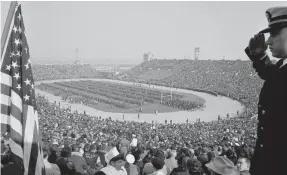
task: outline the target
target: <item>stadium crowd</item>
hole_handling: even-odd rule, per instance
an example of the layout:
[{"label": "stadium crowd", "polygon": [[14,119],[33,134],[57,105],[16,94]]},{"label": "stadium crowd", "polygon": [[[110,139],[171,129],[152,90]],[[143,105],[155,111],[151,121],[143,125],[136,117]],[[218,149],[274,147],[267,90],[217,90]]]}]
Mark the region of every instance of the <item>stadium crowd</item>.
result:
[{"label": "stadium crowd", "polygon": [[[258,95],[262,86],[263,82],[258,76],[252,67],[252,63],[249,61],[243,61],[239,60],[235,61],[225,60],[152,60],[148,62],[145,62],[133,68],[129,71],[127,80],[132,81],[137,81],[137,77],[141,77],[141,79],[151,83],[170,87],[199,89],[214,92],[220,95],[226,96],[239,101],[243,103],[250,115],[256,113],[258,100]],[[169,71],[172,75],[162,79],[155,79],[156,76],[149,73],[150,72],[160,69],[164,72]]]},{"label": "stadium crowd", "polygon": [[85,64],[83,65],[69,64],[66,64],[62,65],[38,65],[32,66],[33,73],[34,79],[35,81],[40,80],[45,80],[64,79],[83,78],[98,78],[101,76],[99,72],[93,67],[90,65]]},{"label": "stadium crowd", "polygon": [[[42,136],[42,143],[46,168],[46,172],[64,175],[71,174],[91,175],[98,174],[126,174],[130,175],[145,174],[227,174],[240,174],[248,174],[249,165],[253,152],[256,139],[256,124],[257,120],[250,117],[254,114],[256,103],[254,90],[259,88],[260,83],[252,74],[251,68],[246,70],[247,63],[236,61],[232,63],[228,61],[221,61],[225,64],[214,61],[191,61],[186,70],[179,68],[182,63],[178,60],[175,66],[173,76],[180,76],[182,80],[174,81],[176,87],[184,87],[188,86],[210,90],[241,100],[246,106],[246,111],[236,117],[220,119],[216,121],[175,124],[171,122],[164,124],[146,123],[127,121],[115,121],[105,117],[94,117],[74,112],[69,108],[62,108],[57,104],[49,102],[45,97],[37,95],[37,108],[39,116],[39,123]],[[96,77],[97,73],[81,71],[83,67],[72,66],[41,66],[34,69],[35,80],[89,77]],[[13,160],[13,155],[10,154],[7,142],[8,135],[2,132],[1,143],[1,164],[4,166]],[[114,149],[120,153],[108,160],[104,155]],[[131,153],[135,160],[130,163],[124,158]],[[220,80],[226,77],[221,73],[236,74],[227,80]],[[195,65],[190,63],[196,63],[201,69],[191,69]],[[168,81],[156,80],[163,85]],[[223,75],[218,78],[218,72]],[[152,64],[158,66],[165,64]],[[204,72],[206,68],[210,73]],[[198,72],[193,76],[194,70]]]}]

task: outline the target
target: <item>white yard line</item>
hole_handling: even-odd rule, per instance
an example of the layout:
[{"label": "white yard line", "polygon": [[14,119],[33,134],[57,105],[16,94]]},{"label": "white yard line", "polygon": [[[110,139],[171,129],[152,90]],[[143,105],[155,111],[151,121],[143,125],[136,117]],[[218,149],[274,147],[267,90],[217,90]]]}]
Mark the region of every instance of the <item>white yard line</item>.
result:
[{"label": "white yard line", "polygon": [[[203,109],[191,112],[187,111],[180,111],[167,113],[149,114],[140,114],[140,119],[138,119],[138,114],[130,114],[128,113],[124,114],[125,120],[132,121],[147,122],[151,123],[153,121],[160,123],[164,123],[165,119],[169,121],[171,120],[175,123],[185,123],[187,118],[191,122],[195,122],[198,117],[202,121],[208,121],[217,120],[218,115],[225,119],[228,112],[231,117],[237,114],[237,110],[241,114],[244,110],[244,106],[239,102],[229,98],[221,96],[215,96],[205,93],[188,90],[172,88],[173,92],[177,92],[190,93],[199,96],[205,100],[205,108]],[[55,96],[46,92],[36,89],[36,93],[46,96],[50,102],[60,102],[62,107],[66,107],[71,106],[72,111],[76,110],[80,113],[84,113],[86,110],[86,114],[94,116],[109,117],[113,119],[122,120],[123,116],[123,113],[116,113],[100,111],[96,109],[80,104],[72,104],[65,102],[63,102],[59,96]],[[88,80],[113,82],[127,84],[133,84],[132,82],[128,82],[116,80],[102,79],[66,79],[62,80],[51,80],[37,81],[36,84],[57,82],[70,81]],[[171,88],[167,87],[152,85],[155,89],[171,90]],[[144,86],[148,86],[147,84],[141,84]]]}]

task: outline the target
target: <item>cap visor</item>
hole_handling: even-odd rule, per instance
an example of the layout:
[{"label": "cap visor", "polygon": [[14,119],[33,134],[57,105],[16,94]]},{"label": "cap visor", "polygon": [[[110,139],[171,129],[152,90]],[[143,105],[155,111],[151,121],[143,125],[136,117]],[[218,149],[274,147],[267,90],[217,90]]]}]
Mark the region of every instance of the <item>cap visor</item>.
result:
[{"label": "cap visor", "polygon": [[277,24],[269,27],[259,32],[260,33],[268,33],[272,31],[282,30],[280,29],[287,27],[287,23],[280,23],[282,24]]},{"label": "cap visor", "polygon": [[260,33],[268,33],[273,29],[269,27],[259,32]]},{"label": "cap visor", "polygon": [[122,153],[119,154],[111,159],[110,162],[113,161],[121,160],[125,160],[124,154]]}]

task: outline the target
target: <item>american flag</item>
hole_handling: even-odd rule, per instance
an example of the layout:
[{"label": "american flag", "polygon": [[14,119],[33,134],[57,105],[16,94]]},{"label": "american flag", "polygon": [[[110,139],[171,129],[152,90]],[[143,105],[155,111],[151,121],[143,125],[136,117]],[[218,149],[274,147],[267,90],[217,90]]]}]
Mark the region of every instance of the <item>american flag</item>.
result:
[{"label": "american flag", "polygon": [[40,133],[39,132],[38,117],[36,109],[35,92],[35,87],[32,73],[29,50],[25,33],[24,23],[21,11],[21,5],[17,5],[12,20],[9,32],[1,58],[1,123],[2,131],[8,132],[10,136],[8,143],[12,152],[20,161],[20,166],[24,168],[24,175],[40,175],[45,174],[42,154]]}]

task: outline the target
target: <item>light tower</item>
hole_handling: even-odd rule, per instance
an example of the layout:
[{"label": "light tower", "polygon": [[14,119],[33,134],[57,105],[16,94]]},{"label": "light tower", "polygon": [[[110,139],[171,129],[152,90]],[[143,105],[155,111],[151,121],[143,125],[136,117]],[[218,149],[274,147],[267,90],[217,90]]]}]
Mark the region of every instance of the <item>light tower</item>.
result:
[{"label": "light tower", "polygon": [[194,59],[197,60],[199,59],[200,49],[199,47],[195,47],[194,52]]},{"label": "light tower", "polygon": [[143,62],[148,62],[149,60],[149,54],[148,53],[144,53],[143,58]]}]

